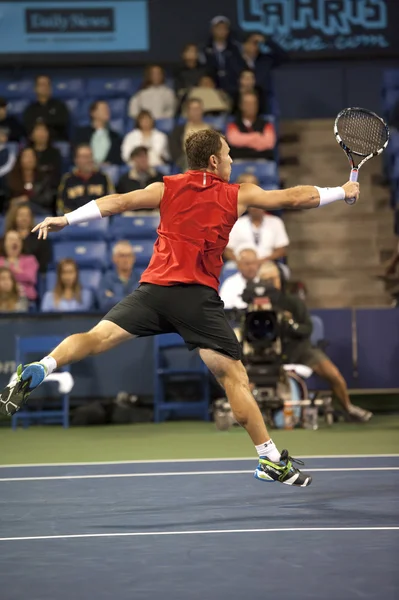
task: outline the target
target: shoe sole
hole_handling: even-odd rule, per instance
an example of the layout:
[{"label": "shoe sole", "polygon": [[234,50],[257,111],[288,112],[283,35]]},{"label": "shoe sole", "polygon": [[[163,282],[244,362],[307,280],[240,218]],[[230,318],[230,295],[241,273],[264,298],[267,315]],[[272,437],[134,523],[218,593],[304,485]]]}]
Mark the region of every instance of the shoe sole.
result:
[{"label": "shoe sole", "polygon": [[20,381],[6,387],[0,395],[0,414],[9,417],[16,413],[27,401],[29,394],[24,389],[29,386],[30,378],[25,381]]},{"label": "shoe sole", "polygon": [[293,476],[293,477],[284,481],[275,480],[262,471],[255,470],[254,476],[257,480],[262,481],[268,483],[275,483],[277,482],[296,487],[308,487],[312,482],[312,476],[307,476],[303,484],[296,484],[295,482],[298,478]]}]

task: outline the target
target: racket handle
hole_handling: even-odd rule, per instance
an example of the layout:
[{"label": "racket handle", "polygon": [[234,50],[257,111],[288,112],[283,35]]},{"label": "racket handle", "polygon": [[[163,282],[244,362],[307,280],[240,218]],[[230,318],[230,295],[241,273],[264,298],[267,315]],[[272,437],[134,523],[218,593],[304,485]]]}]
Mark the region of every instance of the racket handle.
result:
[{"label": "racket handle", "polygon": [[[358,178],[358,170],[357,168],[353,168],[351,171],[349,180],[353,182],[357,182]],[[344,200],[348,205],[352,205],[356,203],[356,198],[348,198]]]}]

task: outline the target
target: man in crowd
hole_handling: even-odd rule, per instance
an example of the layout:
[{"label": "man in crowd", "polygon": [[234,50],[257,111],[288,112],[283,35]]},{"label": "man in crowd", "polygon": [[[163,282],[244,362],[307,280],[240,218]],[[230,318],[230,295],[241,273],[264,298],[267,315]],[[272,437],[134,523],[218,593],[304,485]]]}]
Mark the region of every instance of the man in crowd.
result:
[{"label": "man in crowd", "polygon": [[186,140],[189,135],[197,131],[211,128],[208,124],[203,121],[203,104],[201,100],[196,98],[190,98],[186,104],[186,110],[187,120],[185,124],[176,125],[170,135],[169,144],[171,155],[173,162],[180,167],[183,172],[187,169],[187,161],[184,149]]},{"label": "man in crowd", "polygon": [[366,422],[372,417],[372,413],[352,404],[348,392],[345,380],[338,369],[321,349],[312,347],[310,340],[312,329],[312,322],[305,303],[297,296],[286,293],[283,288],[279,269],[272,261],[264,262],[255,276],[256,250],[243,248],[239,253],[237,265],[240,272],[226,279],[220,290],[220,296],[228,309],[237,308],[241,309],[247,307],[241,297],[244,290],[249,282],[267,282],[273,299],[272,306],[283,312],[283,327],[285,332],[283,342],[283,359],[286,364],[302,364],[308,366],[323,379],[327,380],[346,413],[356,420]]},{"label": "man in crowd", "polygon": [[24,136],[24,130],[21,123],[12,115],[7,115],[7,101],[4,97],[0,97],[0,143],[13,142],[21,142]]},{"label": "man in crowd", "polygon": [[[247,214],[238,219],[230,233],[229,242],[224,255],[225,260],[235,260],[237,249],[245,245],[249,247],[255,246],[259,257],[259,262],[272,261],[280,260],[286,257],[289,243],[289,239],[285,227],[284,222],[278,217],[265,213],[263,209],[252,207],[248,209]],[[247,173],[241,175],[236,182],[241,183],[248,183],[259,185],[257,178],[251,174]]]},{"label": "man in crowd", "polygon": [[135,256],[131,244],[127,241],[118,241],[113,248],[112,257],[114,265],[114,269],[106,273],[102,279],[98,293],[98,300],[100,307],[103,311],[108,311],[118,302],[131,293],[138,287],[140,278],[138,273],[134,270]]},{"label": "man in crowd", "polygon": [[234,59],[238,60],[239,56],[239,48],[238,44],[233,38],[231,32],[230,20],[226,16],[218,15],[211,20],[211,34],[208,42],[203,50],[201,60],[206,67],[208,72],[216,75],[218,86],[225,90],[229,89],[229,73],[230,65]]},{"label": "man in crowd", "polygon": [[266,159],[273,160],[274,157],[273,150],[276,144],[276,132],[273,124],[266,121],[263,117],[259,116],[259,101],[256,92],[247,92],[241,97],[239,114],[234,121],[227,126],[226,137],[231,149],[230,155],[234,159],[245,159],[249,160]]},{"label": "man in crowd", "polygon": [[37,100],[28,105],[24,113],[23,118],[24,126],[29,136],[36,122],[44,122],[49,129],[52,141],[68,140],[69,134],[69,113],[65,104],[61,101],[52,97],[52,88],[50,76],[42,75],[36,76],[35,91]]},{"label": "man in crowd", "polygon": [[143,189],[152,183],[157,182],[162,182],[163,180],[162,174],[149,164],[148,149],[144,146],[138,146],[131,152],[131,169],[126,173],[122,175],[117,185],[117,192],[121,194],[141,189]]},{"label": "man in crowd", "polygon": [[104,163],[115,164],[121,164],[121,137],[109,127],[110,117],[110,111],[108,103],[104,101],[94,101],[90,106],[90,125],[78,128],[75,135],[74,144],[77,145],[84,143],[90,145],[93,153],[93,157],[96,164],[100,165]]},{"label": "man in crowd", "polygon": [[94,164],[92,151],[90,145],[83,144],[76,147],[74,156],[75,168],[72,172],[65,174],[62,180],[58,191],[57,208],[59,213],[69,212],[82,206],[88,202],[109,194],[114,193],[113,185],[107,175],[96,169]]}]

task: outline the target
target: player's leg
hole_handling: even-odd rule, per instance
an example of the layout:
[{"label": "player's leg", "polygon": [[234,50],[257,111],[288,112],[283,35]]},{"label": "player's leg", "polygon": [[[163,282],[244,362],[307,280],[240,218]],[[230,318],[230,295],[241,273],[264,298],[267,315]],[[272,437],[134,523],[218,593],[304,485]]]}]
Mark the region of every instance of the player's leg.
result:
[{"label": "player's leg", "polygon": [[280,454],[270,438],[261,413],[257,404],[250,390],[248,377],[242,362],[224,355],[211,349],[201,348],[200,353],[202,359],[225,391],[234,415],[238,423],[244,427],[250,436],[259,454],[259,465],[255,472],[255,477],[264,481],[279,481],[290,485],[309,486],[312,480],[310,475],[303,473],[293,466],[292,461],[286,449]]}]

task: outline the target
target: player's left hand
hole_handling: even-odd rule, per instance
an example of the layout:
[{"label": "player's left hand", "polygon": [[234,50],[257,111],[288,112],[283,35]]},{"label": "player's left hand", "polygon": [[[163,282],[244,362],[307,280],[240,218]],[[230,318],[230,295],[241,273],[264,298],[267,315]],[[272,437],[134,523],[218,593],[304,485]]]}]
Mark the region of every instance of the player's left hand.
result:
[{"label": "player's left hand", "polygon": [[47,239],[48,233],[49,231],[56,232],[61,230],[69,224],[65,216],[61,216],[59,217],[48,217],[38,224],[32,229],[32,232],[38,232],[38,239]]}]

